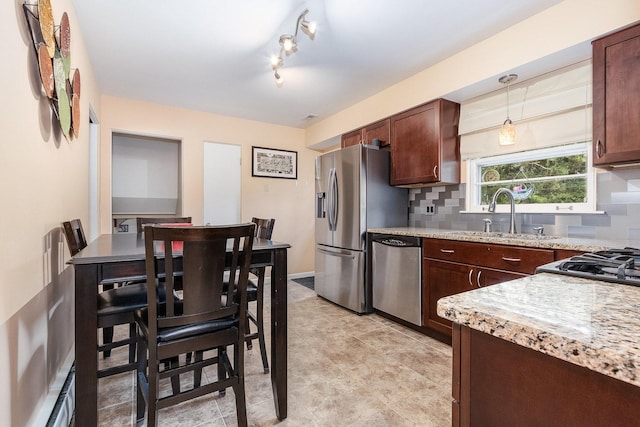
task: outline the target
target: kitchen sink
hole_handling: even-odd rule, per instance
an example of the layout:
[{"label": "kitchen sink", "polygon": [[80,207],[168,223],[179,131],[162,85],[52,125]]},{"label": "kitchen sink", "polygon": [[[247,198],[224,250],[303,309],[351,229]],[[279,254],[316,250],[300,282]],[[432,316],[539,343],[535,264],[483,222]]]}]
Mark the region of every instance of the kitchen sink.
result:
[{"label": "kitchen sink", "polygon": [[558,236],[546,235],[530,234],[518,233],[494,232],[472,231],[455,231],[448,234],[463,236],[478,237],[483,237],[499,239],[522,240],[540,240],[555,239],[560,237]]}]

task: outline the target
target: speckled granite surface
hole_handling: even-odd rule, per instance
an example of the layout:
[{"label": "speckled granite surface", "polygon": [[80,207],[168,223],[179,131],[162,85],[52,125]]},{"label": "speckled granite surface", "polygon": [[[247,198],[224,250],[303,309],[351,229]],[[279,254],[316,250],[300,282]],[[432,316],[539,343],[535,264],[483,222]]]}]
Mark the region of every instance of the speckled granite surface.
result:
[{"label": "speckled granite surface", "polygon": [[552,236],[543,236],[539,238],[529,234],[520,234],[510,235],[506,233],[484,233],[480,231],[462,231],[434,229],[415,227],[396,227],[392,228],[368,229],[368,232],[422,237],[488,243],[539,248],[574,250],[578,251],[589,252],[611,248],[633,247],[640,248],[640,240],[616,240],[582,239]]},{"label": "speckled granite surface", "polygon": [[635,385],[640,387],[640,287],[608,283],[599,281],[544,273],[443,298],[438,301],[438,315],[452,321],[526,347]]}]

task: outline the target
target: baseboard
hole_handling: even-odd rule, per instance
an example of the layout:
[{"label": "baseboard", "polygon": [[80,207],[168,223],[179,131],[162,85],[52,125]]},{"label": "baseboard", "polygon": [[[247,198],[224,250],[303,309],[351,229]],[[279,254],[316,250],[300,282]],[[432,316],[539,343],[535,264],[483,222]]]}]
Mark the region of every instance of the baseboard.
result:
[{"label": "baseboard", "polygon": [[53,410],[49,419],[47,422],[46,427],[69,427],[70,424],[73,418],[75,407],[75,363],[71,367],[57,400]]}]

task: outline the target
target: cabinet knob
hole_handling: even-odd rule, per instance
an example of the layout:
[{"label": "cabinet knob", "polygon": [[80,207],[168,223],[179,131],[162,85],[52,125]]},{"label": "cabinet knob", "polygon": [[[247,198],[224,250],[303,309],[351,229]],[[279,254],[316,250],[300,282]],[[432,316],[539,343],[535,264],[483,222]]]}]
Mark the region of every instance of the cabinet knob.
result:
[{"label": "cabinet knob", "polygon": [[438,165],[435,165],[433,168],[433,174],[435,178],[438,178]]},{"label": "cabinet knob", "polygon": [[468,277],[468,281],[470,286],[473,287],[472,279],[473,269],[470,269]]},{"label": "cabinet knob", "polygon": [[455,251],[454,250],[446,249],[440,249],[440,252],[446,254],[453,254]]}]

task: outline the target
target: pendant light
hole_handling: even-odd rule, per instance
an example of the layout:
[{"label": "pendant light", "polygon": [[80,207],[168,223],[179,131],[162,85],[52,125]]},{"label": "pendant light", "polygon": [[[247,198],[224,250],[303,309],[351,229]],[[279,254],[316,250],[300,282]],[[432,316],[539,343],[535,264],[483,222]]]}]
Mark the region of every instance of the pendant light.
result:
[{"label": "pendant light", "polygon": [[509,87],[511,83],[517,79],[517,74],[509,74],[499,78],[500,83],[506,84],[507,88],[507,117],[500,129],[499,138],[499,142],[501,146],[511,145],[515,144],[516,140],[516,129],[511,120],[509,116]]}]

